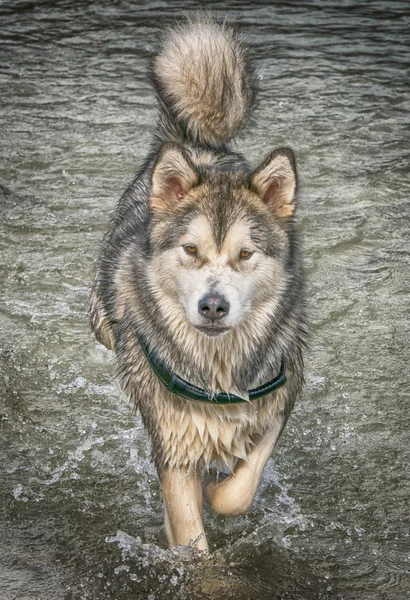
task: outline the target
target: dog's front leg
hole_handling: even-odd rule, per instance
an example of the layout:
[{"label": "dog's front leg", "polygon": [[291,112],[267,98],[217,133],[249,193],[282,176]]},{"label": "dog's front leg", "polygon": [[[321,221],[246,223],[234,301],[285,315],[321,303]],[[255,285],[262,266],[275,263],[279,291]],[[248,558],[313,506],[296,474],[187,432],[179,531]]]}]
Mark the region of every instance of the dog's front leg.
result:
[{"label": "dog's front leg", "polygon": [[161,488],[164,507],[165,527],[169,543],[171,548],[177,545],[186,545],[193,543],[198,550],[207,550],[208,546],[204,530],[202,518],[202,488],[199,470],[173,469],[169,468],[160,473]]},{"label": "dog's front leg", "polygon": [[250,508],[256,492],[264,467],[272,452],[276,444],[284,425],[283,418],[278,416],[275,427],[269,430],[255,446],[248,455],[248,460],[238,460],[233,473],[224,480],[218,483],[213,483],[207,486],[205,493],[207,499],[215,512],[227,516],[236,516],[246,512]]}]

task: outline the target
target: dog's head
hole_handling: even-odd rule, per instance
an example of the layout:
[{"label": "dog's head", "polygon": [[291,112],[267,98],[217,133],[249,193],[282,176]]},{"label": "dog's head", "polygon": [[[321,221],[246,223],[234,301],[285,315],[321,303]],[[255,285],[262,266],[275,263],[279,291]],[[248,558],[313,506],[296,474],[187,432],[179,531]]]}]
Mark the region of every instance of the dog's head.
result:
[{"label": "dog's head", "polygon": [[151,287],[165,317],[176,325],[183,320],[207,336],[219,336],[246,323],[251,317],[263,327],[262,315],[273,314],[286,282],[286,264],[289,252],[289,231],[295,207],[296,175],[293,153],[287,149],[277,150],[267,158],[261,166],[252,173],[240,168],[221,168],[216,164],[199,164],[181,148],[171,143],[162,147],[153,171],[150,201],[152,216],[149,242],[152,259],[148,265]]}]

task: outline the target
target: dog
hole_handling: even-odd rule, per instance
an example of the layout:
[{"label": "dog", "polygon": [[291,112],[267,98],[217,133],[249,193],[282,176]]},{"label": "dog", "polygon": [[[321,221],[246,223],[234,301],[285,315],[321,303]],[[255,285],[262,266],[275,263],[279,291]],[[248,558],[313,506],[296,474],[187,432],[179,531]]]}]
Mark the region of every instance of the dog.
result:
[{"label": "dog", "polygon": [[97,339],[116,354],[120,386],[139,410],[151,441],[152,455],[159,475],[164,511],[165,528],[170,547],[190,544],[204,552],[208,547],[202,517],[203,490],[201,474],[212,465],[227,464],[231,475],[210,482],[203,494],[217,513],[232,517],[250,509],[264,467],[274,448],[303,385],[303,352],[307,337],[302,269],[295,232],[297,176],[293,151],[284,147],[271,152],[256,169],[252,169],[241,154],[229,150],[229,140],[249,122],[255,102],[254,67],[246,45],[232,27],[208,17],[195,17],[166,32],[152,66],[152,80],[160,113],[148,158],[118,203],[102,246],[99,265],[91,293],[90,322]]}]

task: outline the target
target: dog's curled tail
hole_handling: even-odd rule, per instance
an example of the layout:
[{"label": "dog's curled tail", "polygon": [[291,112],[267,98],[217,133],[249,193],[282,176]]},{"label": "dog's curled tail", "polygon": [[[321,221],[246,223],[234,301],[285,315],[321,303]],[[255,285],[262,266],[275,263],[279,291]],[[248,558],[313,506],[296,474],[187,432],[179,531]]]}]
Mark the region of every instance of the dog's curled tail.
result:
[{"label": "dog's curled tail", "polygon": [[186,142],[214,147],[220,147],[227,143],[237,131],[245,125],[253,104],[254,94],[254,84],[251,63],[246,46],[242,42],[234,29],[223,23],[217,23],[210,17],[199,17],[167,32],[163,39],[159,52],[153,62],[153,82],[158,96],[161,113],[159,127],[162,135],[175,141]]}]

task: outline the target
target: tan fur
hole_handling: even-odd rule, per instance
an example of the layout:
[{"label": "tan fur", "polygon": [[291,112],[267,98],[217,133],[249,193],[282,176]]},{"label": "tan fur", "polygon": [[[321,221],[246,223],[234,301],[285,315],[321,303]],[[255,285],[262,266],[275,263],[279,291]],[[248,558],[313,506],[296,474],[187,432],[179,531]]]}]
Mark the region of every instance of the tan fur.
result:
[{"label": "tan fur", "polygon": [[295,209],[295,202],[296,180],[295,173],[288,155],[284,154],[274,155],[271,160],[266,163],[263,167],[257,170],[252,179],[253,184],[263,201],[271,206],[277,216],[281,218],[287,218],[291,216]]},{"label": "tan fur", "polygon": [[244,405],[214,406],[200,403],[179,401],[170,403],[169,399],[160,396],[153,398],[159,421],[160,430],[167,447],[166,462],[172,468],[195,468],[197,464],[208,466],[215,460],[220,464],[224,463],[232,469],[236,458],[247,460],[248,453],[255,443],[255,437],[263,434],[275,426],[277,412],[283,408],[283,397],[278,394],[276,401],[269,397],[259,402],[257,407],[251,403]]},{"label": "tan fur", "polygon": [[[173,144],[165,144],[162,148],[153,173],[152,182],[151,207],[155,210],[173,210],[178,201],[194,186],[197,180],[197,176],[181,152],[175,148]],[[180,186],[184,194],[180,197],[175,191],[175,183]]]},{"label": "tan fur", "polygon": [[193,545],[199,550],[207,550],[208,546],[202,520],[202,488],[200,475],[198,470],[170,469],[161,474],[161,490],[164,506],[165,528],[171,547],[179,545]]},{"label": "tan fur", "polygon": [[91,324],[98,341],[110,350],[115,350],[115,346],[114,337],[111,330],[101,301],[98,297],[96,288],[97,284],[97,278],[96,278],[90,300],[90,304]]},{"label": "tan fur", "polygon": [[[165,526],[168,538],[171,546],[194,544],[200,550],[208,550],[202,519],[202,490],[200,474],[197,469],[190,469],[170,468],[161,474],[161,490],[164,504]],[[225,516],[236,516],[245,512],[251,507],[263,469],[275,446],[282,428],[282,419],[276,419],[275,423],[244,459],[240,459],[236,465],[233,473],[226,479],[221,482],[210,484],[205,491],[206,497],[214,511]],[[209,422],[204,419],[199,425],[202,435]]]},{"label": "tan fur", "polygon": [[[180,121],[186,122],[194,139],[200,139],[209,144],[217,144],[227,141],[241,126],[249,112],[250,91],[246,89],[246,79],[244,54],[242,45],[230,27],[202,19],[201,21],[190,22],[171,31],[164,39],[162,47],[154,62],[154,71],[157,83],[166,102],[172,105]],[[224,81],[230,81],[230,93],[234,101],[229,102],[226,96],[227,92],[224,87]]]},{"label": "tan fur", "polygon": [[248,454],[246,460],[240,459],[236,465],[233,473],[226,479],[221,482],[210,484],[205,491],[206,497],[215,512],[227,516],[236,516],[245,512],[250,508],[255,495],[262,472],[266,463],[273,451],[279,437],[282,427],[282,419],[277,419],[275,423],[264,436]]}]

